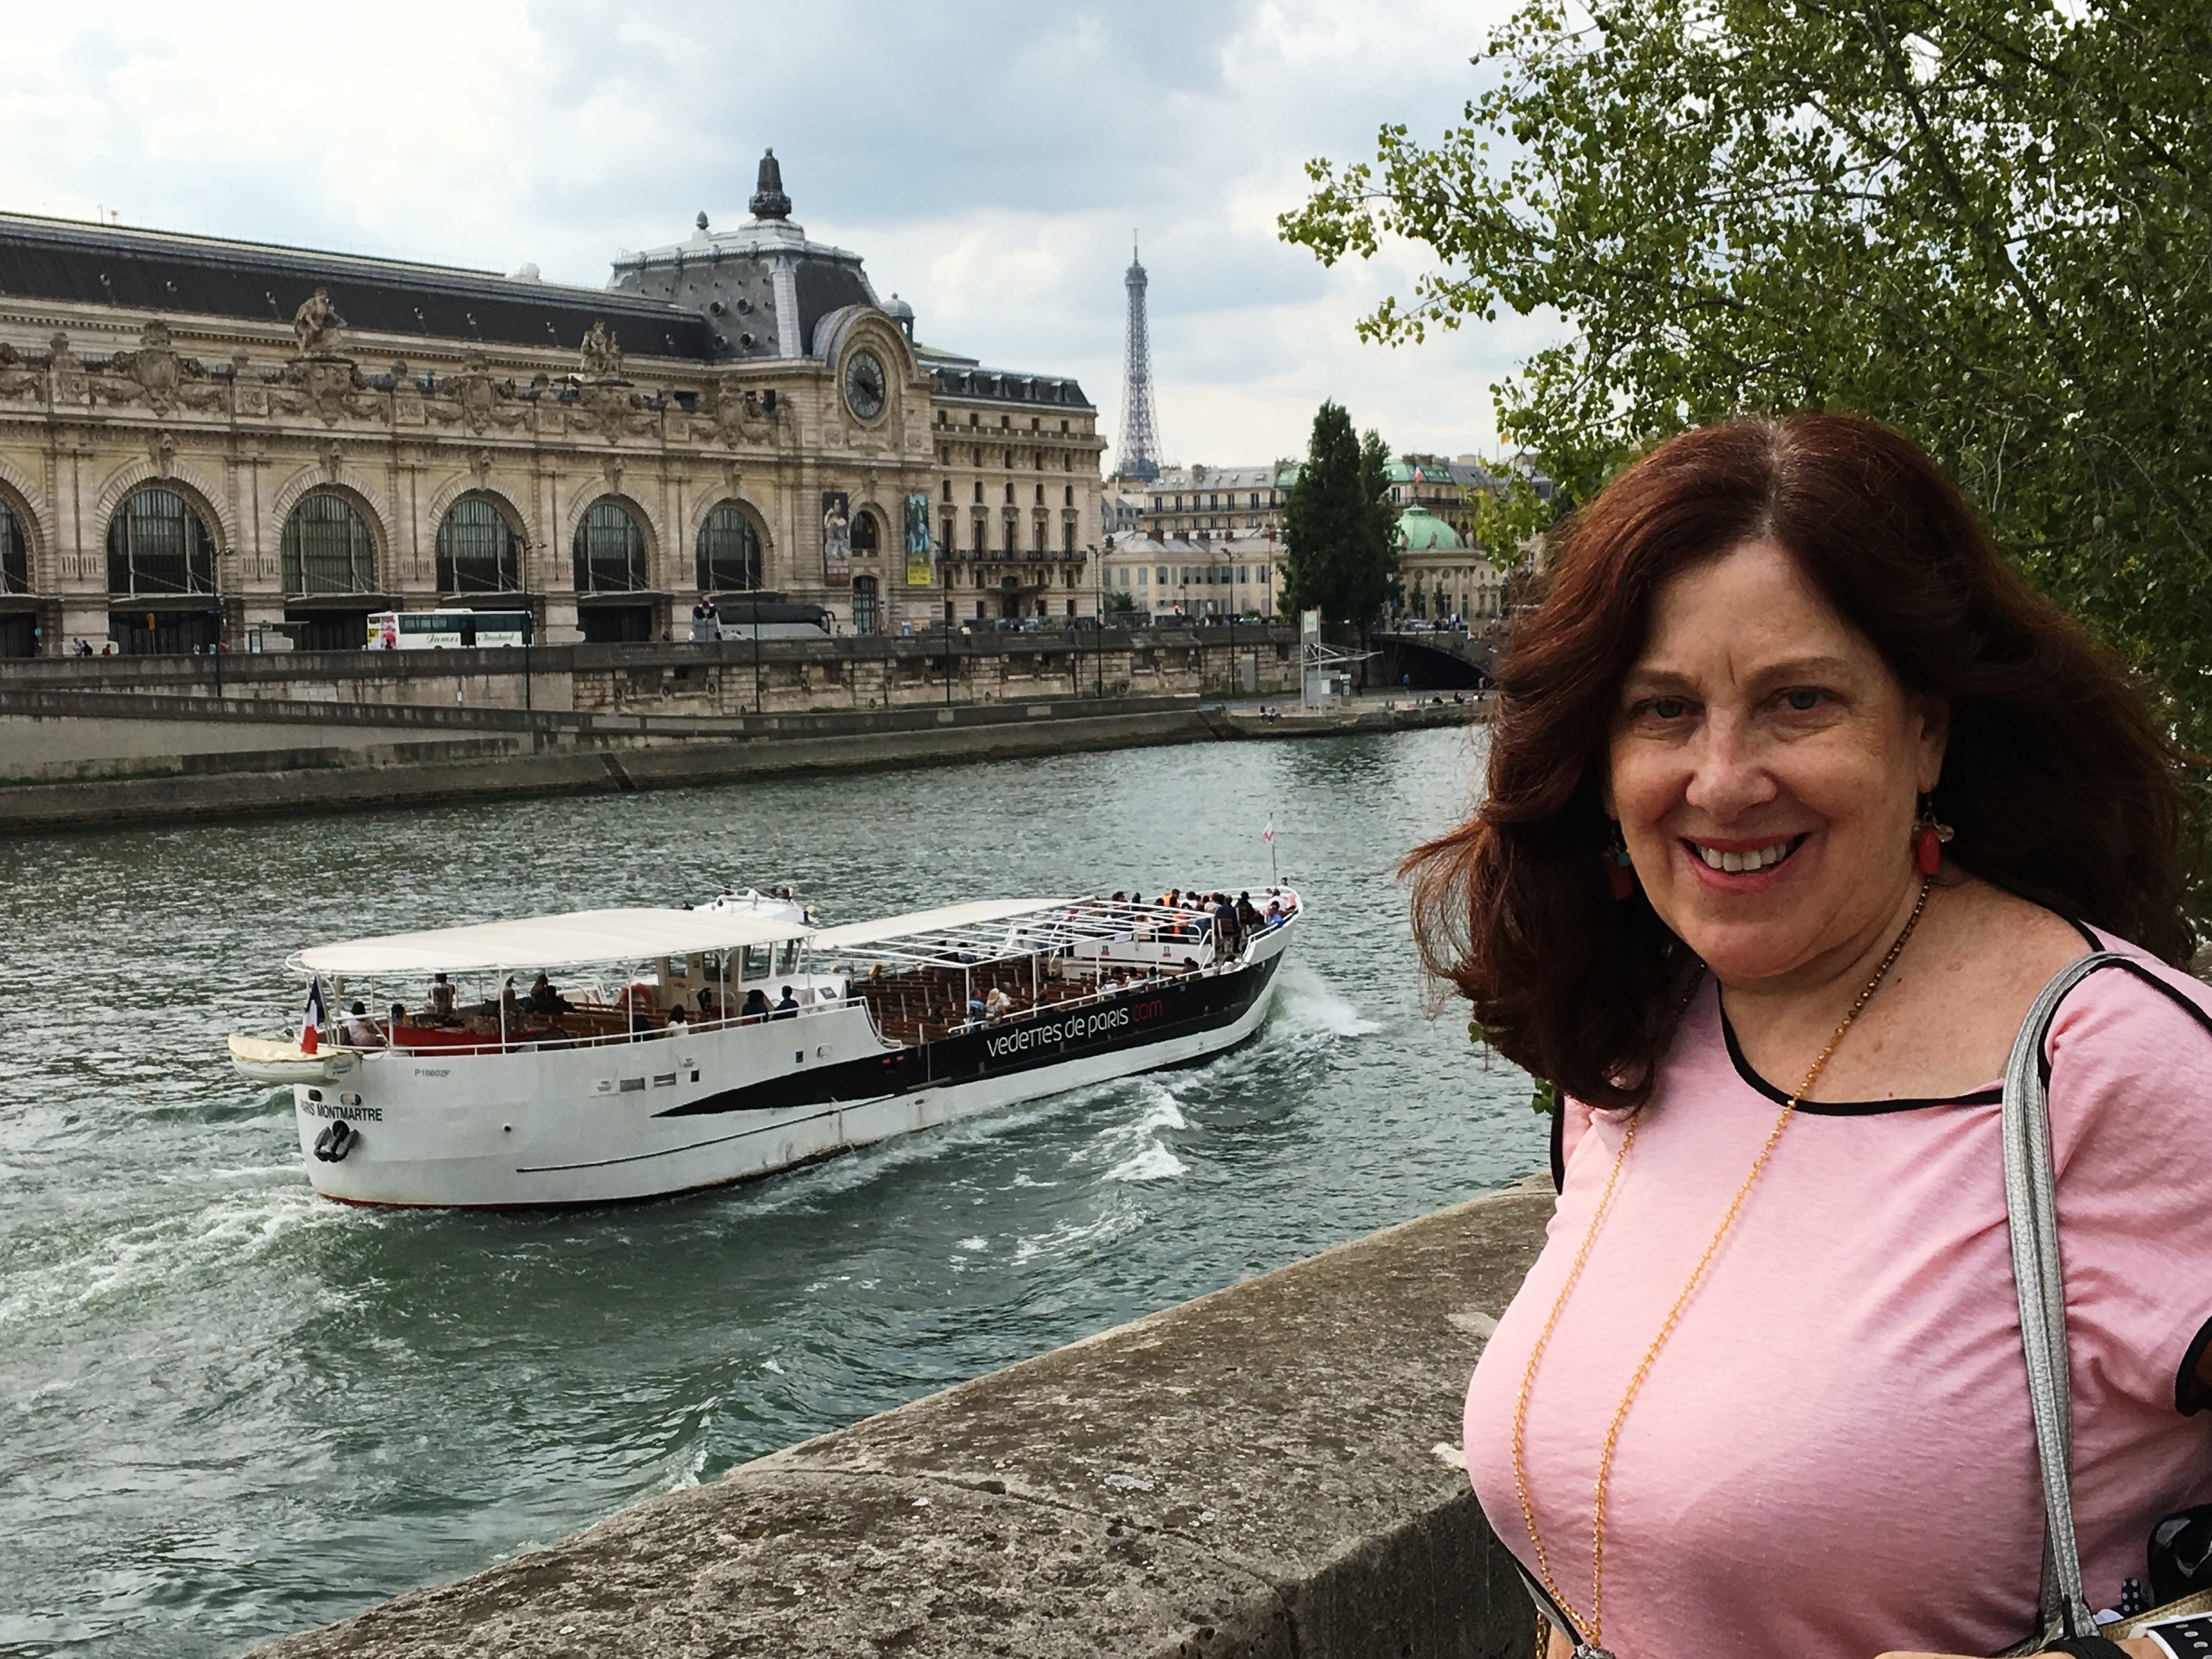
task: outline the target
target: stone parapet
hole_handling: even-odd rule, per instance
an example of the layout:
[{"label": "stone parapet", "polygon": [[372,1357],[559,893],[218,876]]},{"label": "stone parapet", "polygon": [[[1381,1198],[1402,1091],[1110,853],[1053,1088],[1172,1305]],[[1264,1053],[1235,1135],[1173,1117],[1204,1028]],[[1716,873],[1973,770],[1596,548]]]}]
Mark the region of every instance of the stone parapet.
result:
[{"label": "stone parapet", "polygon": [[556,1656],[892,1655],[1315,1659],[1375,1656],[1527,1659],[1534,1626],[1528,1601],[1456,1468],[1461,1398],[1480,1347],[1540,1248],[1552,1206],[1547,1182],[1534,1181],[1430,1215],[826,1435],[627,1510],[561,1544],[254,1650],[257,1659],[446,1659],[451,1655]]},{"label": "stone parapet", "polygon": [[727,716],[941,705],[950,672],[952,703],[1026,702],[1044,697],[1146,697],[1243,690],[1273,695],[1297,690],[1297,635],[1282,623],[1226,627],[955,632],[782,641],[579,645],[413,652],[308,652],[209,656],[0,659],[0,690],[63,690],[327,702]]}]

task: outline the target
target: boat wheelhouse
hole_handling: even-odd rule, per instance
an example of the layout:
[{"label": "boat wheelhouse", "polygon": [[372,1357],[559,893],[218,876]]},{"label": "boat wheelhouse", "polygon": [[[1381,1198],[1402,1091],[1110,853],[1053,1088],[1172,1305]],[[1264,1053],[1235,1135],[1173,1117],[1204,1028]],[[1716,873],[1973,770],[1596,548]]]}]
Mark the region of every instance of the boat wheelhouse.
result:
[{"label": "boat wheelhouse", "polygon": [[1267,889],[1254,916],[1233,924],[1200,906],[1087,898],[987,900],[825,929],[789,898],[731,893],[696,908],[597,910],[363,939],[300,951],[287,964],[311,985],[299,1042],[231,1037],[233,1064],[249,1079],[292,1087],[301,1150],[313,1185],[331,1199],[374,1205],[492,1206],[585,1204],[644,1198],[724,1183],[1091,1083],[1206,1058],[1254,1035],[1304,905],[1291,890]]}]

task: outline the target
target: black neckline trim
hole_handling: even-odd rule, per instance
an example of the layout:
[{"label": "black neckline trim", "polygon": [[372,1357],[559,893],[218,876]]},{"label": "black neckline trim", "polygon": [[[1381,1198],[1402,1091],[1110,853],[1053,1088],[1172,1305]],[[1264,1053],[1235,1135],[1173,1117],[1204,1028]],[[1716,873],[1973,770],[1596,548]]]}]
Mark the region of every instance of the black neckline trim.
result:
[{"label": "black neckline trim", "polygon": [[[1800,1102],[1797,1111],[1817,1115],[1861,1116],[1939,1107],[2000,1104],[2002,1097],[2001,1084],[1951,1097],[1911,1097],[1867,1102]],[[1745,1084],[1778,1104],[1786,1104],[1790,1097],[1749,1066],[1725,1009],[1718,981],[1715,983],[1715,999],[1728,1053],[1738,1076]],[[2103,941],[2080,921],[2068,916],[2065,920],[2080,933],[2093,951],[2107,948]]]},{"label": "black neckline trim", "polygon": [[[1948,1098],[1914,1097],[1866,1102],[1801,1101],[1796,1109],[1799,1113],[1818,1115],[1863,1116],[1937,1107],[1996,1104],[2002,1103],[2002,1086],[1993,1086]],[[1752,1068],[1742,1053],[1735,1032],[1719,999],[1717,989],[1716,1002],[1728,1053],[1741,1081],[1778,1104],[1786,1104],[1790,1097]]]}]

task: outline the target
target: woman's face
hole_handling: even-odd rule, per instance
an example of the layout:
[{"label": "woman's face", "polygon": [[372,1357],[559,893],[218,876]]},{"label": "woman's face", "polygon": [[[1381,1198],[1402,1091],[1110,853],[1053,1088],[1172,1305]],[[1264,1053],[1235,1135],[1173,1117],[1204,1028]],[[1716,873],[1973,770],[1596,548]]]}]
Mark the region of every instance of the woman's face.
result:
[{"label": "woman's face", "polygon": [[1619,818],[1637,875],[1659,917],[1728,984],[1774,979],[1856,955],[1893,916],[1914,877],[1910,836],[1919,793],[1935,787],[1944,751],[1943,710],[1906,693],[1869,642],[1834,612],[1779,544],[1761,540],[1674,577],[1656,600],[1647,645],[1622,684],[1611,734],[1605,809]]}]

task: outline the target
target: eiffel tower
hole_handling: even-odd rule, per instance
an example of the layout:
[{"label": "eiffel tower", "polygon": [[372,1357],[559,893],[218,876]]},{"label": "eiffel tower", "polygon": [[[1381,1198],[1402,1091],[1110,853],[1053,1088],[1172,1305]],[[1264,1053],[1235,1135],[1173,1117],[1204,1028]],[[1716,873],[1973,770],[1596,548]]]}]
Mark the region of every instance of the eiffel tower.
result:
[{"label": "eiffel tower", "polygon": [[1117,471],[1121,477],[1148,483],[1160,476],[1159,446],[1156,426],[1146,313],[1147,274],[1137,258],[1133,235],[1133,261],[1124,278],[1128,301],[1121,432]]}]

